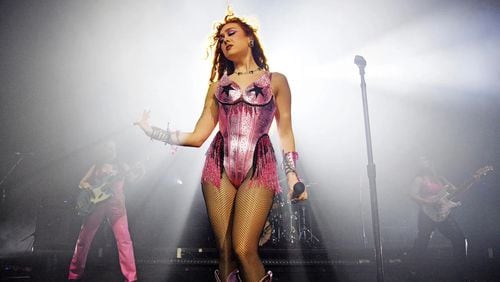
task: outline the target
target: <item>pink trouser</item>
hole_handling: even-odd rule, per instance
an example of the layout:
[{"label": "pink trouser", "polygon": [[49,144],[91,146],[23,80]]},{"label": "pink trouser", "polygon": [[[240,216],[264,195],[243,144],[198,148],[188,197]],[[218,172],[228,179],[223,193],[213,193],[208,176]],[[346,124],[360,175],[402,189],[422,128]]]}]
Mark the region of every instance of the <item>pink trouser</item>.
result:
[{"label": "pink trouser", "polygon": [[129,234],[128,223],[123,196],[116,195],[107,201],[100,204],[95,209],[85,220],[81,228],[69,269],[68,279],[78,279],[82,277],[91,243],[104,217],[106,216],[112,228],[116,241],[119,254],[119,260],[122,273],[126,281],[137,281],[137,276],[132,242]]}]

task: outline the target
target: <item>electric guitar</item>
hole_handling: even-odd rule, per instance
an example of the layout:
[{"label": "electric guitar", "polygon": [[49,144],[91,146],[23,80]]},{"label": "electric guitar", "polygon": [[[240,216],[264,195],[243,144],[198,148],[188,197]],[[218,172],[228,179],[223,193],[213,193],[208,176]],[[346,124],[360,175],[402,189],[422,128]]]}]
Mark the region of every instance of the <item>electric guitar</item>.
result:
[{"label": "electric guitar", "polygon": [[466,191],[475,183],[482,177],[486,175],[490,172],[494,170],[493,166],[489,165],[481,168],[476,171],[472,177],[459,187],[455,187],[450,185],[446,185],[442,191],[436,195],[438,199],[435,203],[422,205],[422,209],[425,214],[431,219],[435,222],[441,222],[445,220],[448,216],[453,208],[458,207],[462,203],[453,201],[458,195]]},{"label": "electric guitar", "polygon": [[138,163],[133,167],[127,170],[124,170],[114,175],[111,175],[103,178],[99,184],[91,187],[90,189],[82,189],[80,186],[79,189],[81,189],[76,201],[76,206],[75,208],[79,216],[86,216],[93,212],[97,204],[104,202],[110,199],[113,195],[112,186],[117,182],[136,172],[138,169],[142,169],[142,163]]}]

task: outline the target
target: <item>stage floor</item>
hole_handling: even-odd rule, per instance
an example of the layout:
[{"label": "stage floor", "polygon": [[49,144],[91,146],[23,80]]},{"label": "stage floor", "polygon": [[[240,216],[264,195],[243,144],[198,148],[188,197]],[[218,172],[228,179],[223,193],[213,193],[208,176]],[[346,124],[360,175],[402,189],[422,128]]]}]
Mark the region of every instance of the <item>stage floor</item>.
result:
[{"label": "stage floor", "polygon": [[[274,272],[274,281],[320,281],[376,281],[376,265],[370,250],[328,250],[324,249],[304,250],[289,250],[263,249],[260,254],[267,268]],[[168,281],[214,281],[213,272],[217,266],[216,251],[211,249],[184,248],[180,249],[147,251],[143,250],[136,250],[136,259],[139,281],[149,282]],[[53,251],[45,250],[1,259],[2,271],[0,275],[0,281],[66,281],[67,270],[72,253],[68,251]],[[454,270],[450,262],[449,250],[431,249],[428,263],[420,279],[413,270],[413,264],[407,252],[403,250],[384,250],[384,277],[386,281],[456,281],[453,277]],[[102,282],[122,281],[117,255],[114,249],[108,250],[96,250],[90,254],[83,281]],[[468,275],[469,281],[500,281],[499,259],[477,257],[469,259],[469,268]]]}]

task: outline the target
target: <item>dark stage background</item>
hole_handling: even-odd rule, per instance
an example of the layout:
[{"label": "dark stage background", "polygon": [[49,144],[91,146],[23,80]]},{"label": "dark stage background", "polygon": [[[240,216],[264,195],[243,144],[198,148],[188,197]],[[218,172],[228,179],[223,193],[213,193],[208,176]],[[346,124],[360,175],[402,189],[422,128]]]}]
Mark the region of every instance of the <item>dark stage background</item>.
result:
[{"label": "dark stage background", "polygon": [[[153,252],[182,247],[196,248],[213,246],[199,183],[207,143],[200,149],[171,147],[150,141],[132,124],[144,109],[152,109],[153,123],[166,128],[168,120],[174,129],[191,130],[201,110],[209,72],[209,60],[203,60],[212,23],[223,16],[226,1],[210,3],[203,1],[12,1],[1,0],[0,5],[0,176],[5,177],[0,226],[0,258],[31,252],[34,241],[39,248],[72,250],[81,223],[73,210],[78,182],[95,159],[98,145],[109,138],[117,141],[120,158],[129,163],[145,159],[147,174],[141,181],[126,186],[129,225],[137,252]],[[422,153],[433,157],[439,170],[456,184],[462,183],[484,164],[500,168],[500,8],[496,1],[428,1],[306,1],[258,1],[233,3],[237,13],[256,15],[272,70],[286,73],[292,89],[295,132],[302,176],[310,189],[309,212],[314,218],[313,228],[321,241],[321,249],[372,249],[372,236],[363,123],[358,71],[352,61],[355,54],[364,55],[368,62],[367,78],[379,198],[382,239],[385,248],[409,250],[416,234],[417,207],[406,195],[416,171],[415,159]],[[496,172],[487,176],[462,198],[462,206],[456,209],[455,216],[469,239],[472,254],[486,257],[490,248],[496,257],[500,251],[500,197],[499,176]],[[449,243],[438,234],[432,242],[433,246],[450,247]],[[274,125],[271,133],[277,152],[279,143]]]}]

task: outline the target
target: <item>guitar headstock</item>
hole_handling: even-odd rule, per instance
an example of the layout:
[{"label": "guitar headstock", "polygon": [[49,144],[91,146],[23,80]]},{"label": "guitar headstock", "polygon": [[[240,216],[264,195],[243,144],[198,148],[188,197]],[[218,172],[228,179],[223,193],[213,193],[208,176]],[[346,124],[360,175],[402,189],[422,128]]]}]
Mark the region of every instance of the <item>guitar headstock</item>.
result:
[{"label": "guitar headstock", "polygon": [[486,175],[492,171],[494,171],[494,167],[491,165],[487,165],[477,170],[474,175],[474,178],[479,179],[481,177]]}]

